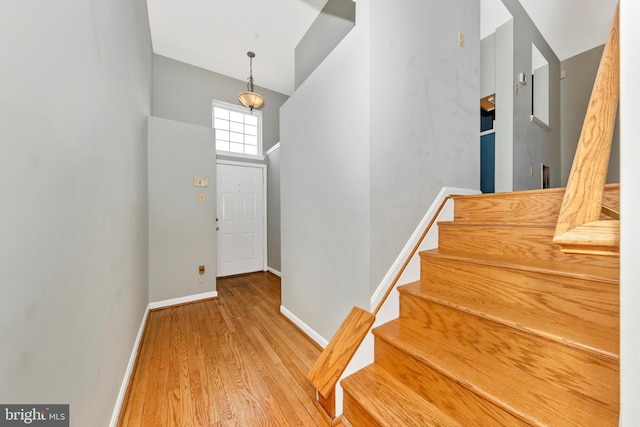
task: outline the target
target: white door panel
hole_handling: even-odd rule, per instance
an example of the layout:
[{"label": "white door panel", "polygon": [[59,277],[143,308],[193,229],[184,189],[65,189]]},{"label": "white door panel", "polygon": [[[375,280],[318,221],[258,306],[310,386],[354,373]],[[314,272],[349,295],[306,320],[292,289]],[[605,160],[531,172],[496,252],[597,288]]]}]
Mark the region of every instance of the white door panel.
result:
[{"label": "white door panel", "polygon": [[217,169],[218,227],[218,276],[225,276],[263,270],[264,266],[264,222],[263,189],[263,171],[262,167],[256,167],[222,164],[218,164]]}]

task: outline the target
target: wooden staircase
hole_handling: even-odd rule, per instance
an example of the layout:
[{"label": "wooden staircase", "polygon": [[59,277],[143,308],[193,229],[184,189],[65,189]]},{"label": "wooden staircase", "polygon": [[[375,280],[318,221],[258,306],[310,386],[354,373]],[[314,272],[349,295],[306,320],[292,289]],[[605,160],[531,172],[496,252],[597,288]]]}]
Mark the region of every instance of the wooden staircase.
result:
[{"label": "wooden staircase", "polygon": [[[439,224],[439,249],[421,253],[421,280],[400,287],[400,317],[375,329],[375,362],[343,380],[343,424],[360,426],[618,426],[619,399],[619,256],[567,254],[551,241],[565,189],[552,189],[500,194],[455,197],[455,221]],[[608,206],[619,206],[619,185],[606,187],[604,198]]]}]

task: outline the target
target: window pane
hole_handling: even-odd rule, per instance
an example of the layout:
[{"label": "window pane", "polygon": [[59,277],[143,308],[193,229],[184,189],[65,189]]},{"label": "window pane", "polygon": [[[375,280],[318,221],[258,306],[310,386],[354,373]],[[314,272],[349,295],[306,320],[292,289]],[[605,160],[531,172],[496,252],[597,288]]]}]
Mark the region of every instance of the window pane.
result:
[{"label": "window pane", "polygon": [[217,107],[214,107],[214,117],[224,119],[229,119],[229,112],[228,110]]},{"label": "window pane", "polygon": [[240,153],[244,153],[244,146],[243,144],[235,143],[230,143],[230,147],[229,151],[231,152]]},{"label": "window pane", "polygon": [[249,135],[257,135],[257,126],[245,125],[244,128],[245,133]]},{"label": "window pane", "polygon": [[245,115],[245,119],[244,122],[249,125],[257,126],[258,123],[257,116],[251,115]]},{"label": "window pane", "polygon": [[230,122],[230,130],[234,132],[243,133],[243,124],[234,122]]},{"label": "window pane", "polygon": [[233,142],[243,143],[244,138],[243,137],[244,135],[240,133],[231,132],[230,135],[230,141]]},{"label": "window pane", "polygon": [[262,155],[260,134],[261,132],[261,113],[258,111],[247,113],[245,109],[231,105],[227,106],[222,103],[219,105],[213,105],[212,111],[213,127],[215,130],[216,150],[232,153],[239,153],[253,155]]},{"label": "window pane", "polygon": [[214,128],[219,129],[225,130],[229,130],[229,121],[217,118],[216,117]]},{"label": "window pane", "polygon": [[257,146],[253,146],[245,145],[245,154],[257,155]]},{"label": "window pane", "polygon": [[227,141],[223,141],[217,140],[216,143],[216,150],[223,151],[229,151],[229,142]]},{"label": "window pane", "polygon": [[244,114],[232,111],[229,112],[230,116],[230,120],[233,122],[245,123],[244,122]]}]

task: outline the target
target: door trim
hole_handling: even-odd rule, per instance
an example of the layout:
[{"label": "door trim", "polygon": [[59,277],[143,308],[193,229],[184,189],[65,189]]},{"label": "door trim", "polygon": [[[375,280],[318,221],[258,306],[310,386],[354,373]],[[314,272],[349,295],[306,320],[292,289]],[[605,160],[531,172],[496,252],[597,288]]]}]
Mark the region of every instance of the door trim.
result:
[{"label": "door trim", "polygon": [[[263,231],[263,271],[267,271],[267,243],[268,239],[267,230],[267,188],[266,184],[267,180],[267,165],[265,164],[220,159],[216,159],[216,165],[220,164],[236,166],[257,168],[262,169],[263,214],[263,225],[262,223]],[[216,198],[217,196],[217,189],[216,191]]]}]

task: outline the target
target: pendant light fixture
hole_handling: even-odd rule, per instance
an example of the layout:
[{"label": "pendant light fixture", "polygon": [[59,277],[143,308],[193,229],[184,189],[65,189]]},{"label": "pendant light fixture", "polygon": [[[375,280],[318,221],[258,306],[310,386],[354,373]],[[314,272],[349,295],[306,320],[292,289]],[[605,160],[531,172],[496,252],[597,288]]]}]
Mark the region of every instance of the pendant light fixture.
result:
[{"label": "pendant light fixture", "polygon": [[252,111],[253,109],[257,109],[263,106],[264,102],[264,98],[259,94],[254,92],[254,83],[252,73],[252,60],[255,56],[255,52],[250,51],[246,53],[250,60],[250,74],[247,85],[247,92],[243,92],[238,95],[239,100],[244,106],[248,107]]}]

